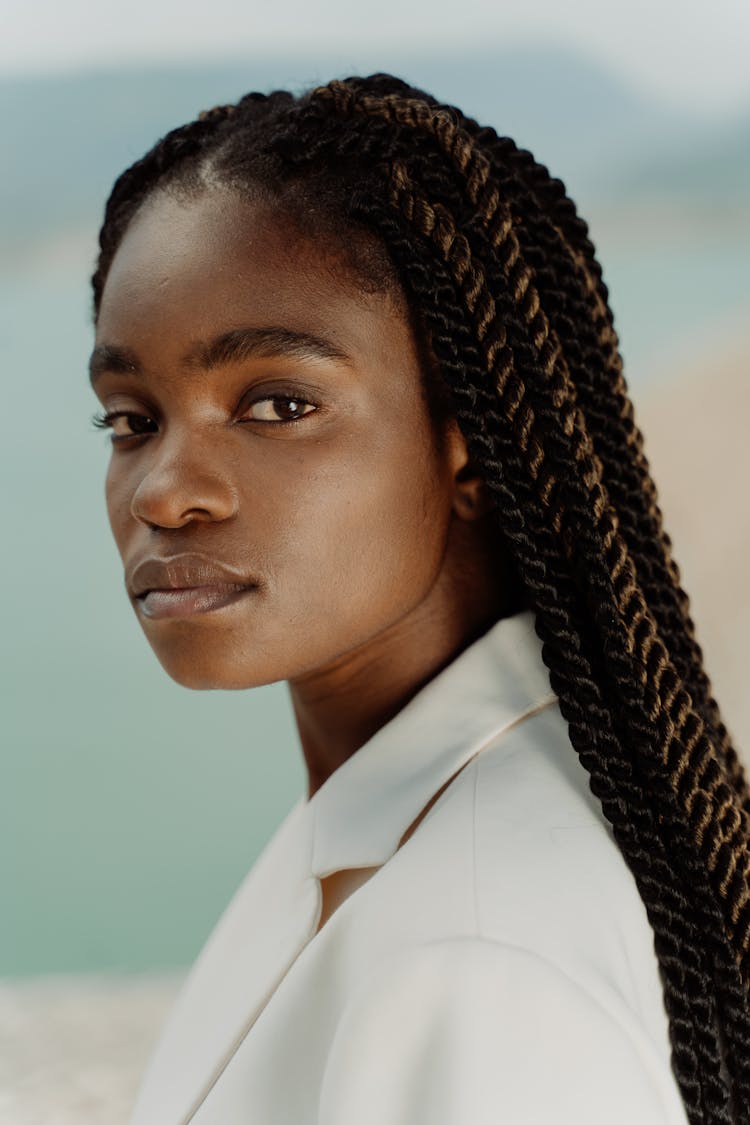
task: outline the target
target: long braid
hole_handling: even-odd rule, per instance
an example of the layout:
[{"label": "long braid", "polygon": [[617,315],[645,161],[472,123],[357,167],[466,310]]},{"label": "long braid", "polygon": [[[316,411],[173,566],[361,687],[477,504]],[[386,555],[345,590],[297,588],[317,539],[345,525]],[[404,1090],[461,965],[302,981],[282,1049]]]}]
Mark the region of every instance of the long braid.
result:
[{"label": "long braid", "polygon": [[[673,909],[662,910],[664,902],[668,900],[672,874],[662,862],[661,869],[667,873],[667,887],[662,883],[656,895],[647,894],[656,904],[650,918],[660,940],[659,948],[667,976],[668,1004],[677,1033],[674,1038],[676,1062],[685,1083],[693,1082],[695,1093],[700,1088],[694,1084],[696,1072],[706,1080],[709,1088],[705,1094],[720,1111],[723,1104],[718,1075],[719,1070],[718,1051],[716,1042],[695,1044],[702,1028],[711,1027],[710,1002],[705,999],[700,983],[704,975],[699,961],[701,945],[700,934],[687,949],[675,944],[675,921],[680,919],[680,911]],[[616,820],[619,841],[624,850],[630,850],[626,837],[633,819],[634,811],[631,798],[630,808]],[[654,841],[652,837],[648,851],[636,845],[636,863],[641,870],[653,868]],[[524,498],[522,509],[525,515],[534,509],[535,498],[527,494]],[[507,447],[498,460],[507,468],[513,459]],[[568,670],[571,666],[571,655],[566,651],[558,667]],[[689,954],[693,954],[693,966],[687,987],[685,981],[685,971],[690,959]],[[705,1121],[705,1116],[693,1106],[692,1118]],[[493,422],[492,411],[485,408],[480,416]],[[424,203],[420,210],[422,220],[430,212]],[[517,395],[512,410],[515,417],[519,411]],[[687,1014],[691,1004],[696,1010],[691,1021]],[[537,541],[534,559],[539,562],[539,546]],[[582,677],[578,667],[575,682],[580,684]],[[535,598],[537,609],[541,609],[538,590]],[[476,293],[476,277],[469,288]],[[696,1060],[695,1050],[700,1050],[700,1062]],[[596,773],[590,760],[586,767]],[[447,338],[455,337],[455,326]],[[643,805],[643,792],[641,788],[639,801]],[[503,526],[507,526],[508,516],[506,511]],[[654,882],[653,873],[649,872],[652,886]],[[614,750],[610,744],[610,762]],[[711,923],[716,925],[716,916]]]},{"label": "long braid", "polygon": [[[706,800],[716,800],[717,816],[707,822],[703,811],[699,823],[704,843],[703,853],[711,873],[717,865],[726,830],[730,853],[721,858],[730,865],[743,853],[730,847],[744,831],[743,845],[748,838],[743,816],[728,817],[726,784],[712,744],[704,737],[703,724],[673,667],[637,581],[635,570],[618,532],[617,516],[609,504],[602,480],[602,471],[568,376],[570,408],[561,431],[574,438],[567,453],[574,467],[581,466],[582,485],[589,495],[575,495],[576,474],[570,472],[560,481],[566,497],[559,511],[559,534],[570,544],[588,535],[589,556],[586,560],[590,584],[594,578],[593,568],[601,574],[590,608],[599,617],[613,672],[624,692],[633,674],[633,662],[647,700],[636,690],[625,696],[635,707],[631,717],[636,730],[639,725],[646,745],[653,743],[654,722],[662,724],[660,754],[671,765],[675,782],[688,782],[677,791],[682,797],[689,816],[704,779]],[[499,260],[506,237],[511,244],[507,282],[511,293],[515,287],[517,300],[525,301],[530,331],[518,334],[517,349],[527,348],[526,337],[531,338],[530,350],[538,354],[536,373],[542,377],[529,387],[541,407],[544,382],[553,376],[560,349],[552,337],[528,268],[524,267],[510,217],[501,210],[497,188],[487,189],[489,162],[448,115],[417,100],[365,95],[355,102],[349,90],[335,83],[320,92],[327,97],[340,94],[344,112],[354,107],[363,113],[393,113],[400,122],[433,129],[441,145],[466,175],[468,197],[489,224],[499,216],[494,249]],[[740,926],[740,954],[747,954],[746,906],[749,898],[746,876],[750,858],[745,848],[741,879],[734,880],[727,909],[728,926]],[[538,474],[565,401],[558,395],[547,412],[545,434],[536,443],[537,457],[531,473]],[[625,637],[619,624],[611,628],[606,604],[608,584],[617,582],[617,620],[627,626]],[[720,896],[727,895],[730,876],[722,869],[718,885]],[[664,696],[660,695],[662,680],[666,680]]]},{"label": "long braid", "polygon": [[[217,179],[231,187],[262,186],[285,207],[302,200],[330,235],[334,220],[377,233],[426,334],[469,450],[486,479],[500,525],[533,606],[546,664],[575,748],[638,888],[652,927],[670,1025],[674,1070],[691,1124],[750,1120],[750,874],[747,785],[711,691],[666,533],[626,387],[607,292],[586,226],[559,182],[512,142],[388,75],[330,83],[297,100],[282,91],[218,108],[168,136],[118,180],[108,204],[93,285],[96,311],[113,255],[132,216],[151,191],[174,180],[198,188]],[[726,1064],[731,1093],[721,1077],[722,1059]]]},{"label": "long braid", "polygon": [[[461,124],[489,155],[499,185],[517,201],[525,221],[516,228],[528,263],[534,268],[537,284],[552,322],[564,342],[566,358],[575,372],[576,390],[586,412],[593,420],[597,451],[605,466],[610,490],[646,596],[684,684],[701,707],[702,718],[714,731],[731,780],[746,810],[750,812],[750,796],[742,767],[712,696],[689,611],[689,600],[679,584],[679,571],[671,555],[671,542],[664,531],[640,431],[635,424],[632,403],[628,396],[608,295],[585,223],[577,214],[561,183],[511,140],[464,117]],[[588,306],[581,316],[581,301]]]},{"label": "long braid", "polygon": [[[478,413],[473,405],[469,387],[457,394],[466,398],[467,406],[456,411],[475,458],[485,466],[496,494],[503,527],[513,540],[521,571],[538,609],[537,630],[545,643],[544,658],[551,670],[551,683],[561,699],[561,707],[592,780],[592,791],[599,797],[621,847],[635,871],[658,940],[659,956],[665,972],[667,1007],[672,1020],[675,1060],[691,1121],[725,1120],[726,1095],[719,1078],[719,1055],[714,1038],[699,1042],[701,1029],[711,1026],[710,1002],[703,996],[699,930],[692,924],[693,945],[681,938],[687,906],[685,894],[673,887],[674,876],[665,858],[663,841],[645,832],[653,817],[642,787],[632,784],[632,768],[611,733],[611,724],[575,628],[575,595],[565,578],[550,582],[549,573],[554,571],[558,552],[548,528],[541,526],[537,500],[528,485],[519,502],[518,492],[497,483],[499,473],[509,478],[511,466],[518,476],[518,451],[491,399]],[[472,343],[462,341],[463,318],[460,309],[453,314],[444,296],[438,307],[429,312],[433,338],[448,379],[466,382],[466,363],[472,356]],[[413,244],[407,242],[400,261],[406,275],[415,269]],[[700,1082],[705,1083],[714,1115],[703,1113]],[[424,272],[416,263],[416,284]],[[592,716],[596,716],[595,734],[592,740]],[[481,434],[476,433],[478,419],[482,421]],[[482,360],[477,357],[475,363],[481,370]],[[397,245],[393,235],[388,244]]]},{"label": "long braid", "polygon": [[[572,316],[567,323],[588,337],[591,326],[599,329],[577,368],[576,385],[582,402],[588,391],[587,411],[596,420],[603,448],[602,457],[610,476],[610,491],[615,491],[618,466],[622,469],[628,504],[617,503],[619,512],[638,533],[638,569],[644,571],[643,590],[651,595],[654,615],[687,688],[702,710],[703,719],[714,731],[730,777],[746,812],[750,812],[750,794],[744,772],[721,716],[702,662],[704,657],[695,637],[695,627],[689,612],[689,598],[680,585],[680,571],[671,554],[671,540],[666,533],[644,449],[643,436],[635,422],[632,403],[629,399],[606,287],[585,223],[578,215],[559,180],[552,179],[545,168],[537,165],[530,153],[514,148],[512,154],[507,153],[508,138],[498,139],[492,130],[483,130],[491,133],[518,167],[528,189],[526,215],[535,214],[549,232],[540,266],[554,257],[557,268],[551,274],[560,278],[573,266],[592,305],[593,318]],[[533,200],[536,191],[558,222],[551,222],[542,206]],[[567,341],[566,353],[575,360],[576,334]],[[518,230],[521,238],[531,224],[527,223]],[[556,241],[562,246],[562,253],[557,252]],[[472,121],[476,134],[480,128]]]}]

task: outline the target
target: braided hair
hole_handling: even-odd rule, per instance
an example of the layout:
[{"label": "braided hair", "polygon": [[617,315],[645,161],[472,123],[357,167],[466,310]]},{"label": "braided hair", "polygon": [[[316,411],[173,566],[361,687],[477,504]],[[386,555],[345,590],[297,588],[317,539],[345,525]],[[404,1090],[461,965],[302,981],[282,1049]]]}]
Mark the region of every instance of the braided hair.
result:
[{"label": "braided hair", "polygon": [[545,663],[572,741],[639,891],[653,932],[669,1025],[672,1066],[691,1125],[750,1121],[750,789],[711,689],[627,389],[608,293],[588,230],[561,182],[516,143],[388,74],[330,82],[296,97],[285,91],[247,94],[235,105],[218,106],[168,134],[117,179],[107,204],[93,284],[95,318],[113,257],[134,214],[154,190],[200,192],[217,185],[273,201],[307,231],[335,240],[365,282],[404,293],[423,352],[430,395],[454,415],[487,487],[497,523],[533,612]]}]

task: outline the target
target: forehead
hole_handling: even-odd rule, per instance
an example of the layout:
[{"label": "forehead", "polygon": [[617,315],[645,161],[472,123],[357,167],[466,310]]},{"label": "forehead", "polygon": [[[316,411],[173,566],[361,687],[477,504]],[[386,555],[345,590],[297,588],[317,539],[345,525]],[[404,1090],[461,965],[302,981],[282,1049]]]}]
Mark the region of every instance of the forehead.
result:
[{"label": "forehead", "polygon": [[180,198],[162,191],[149,198],[134,216],[113,259],[103,292],[97,323],[97,343],[128,347],[163,343],[165,334],[183,346],[241,326],[272,325],[326,335],[342,347],[372,350],[389,344],[414,346],[405,310],[388,292],[370,292],[347,267],[340,252],[326,237],[309,235],[270,203],[245,200],[228,190],[220,189],[191,198]]}]

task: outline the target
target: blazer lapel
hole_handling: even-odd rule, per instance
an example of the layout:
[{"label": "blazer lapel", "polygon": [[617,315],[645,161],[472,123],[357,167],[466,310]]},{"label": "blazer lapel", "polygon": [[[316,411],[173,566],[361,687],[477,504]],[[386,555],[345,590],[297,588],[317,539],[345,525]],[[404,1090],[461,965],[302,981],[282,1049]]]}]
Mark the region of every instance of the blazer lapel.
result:
[{"label": "blazer lapel", "polygon": [[301,797],[277,830],[229,904],[192,969],[171,1012],[144,1077],[130,1125],[180,1125],[189,1121],[243,1040],[296,957],[315,933],[321,906],[320,884],[311,871],[312,835],[310,809],[306,799]]}]

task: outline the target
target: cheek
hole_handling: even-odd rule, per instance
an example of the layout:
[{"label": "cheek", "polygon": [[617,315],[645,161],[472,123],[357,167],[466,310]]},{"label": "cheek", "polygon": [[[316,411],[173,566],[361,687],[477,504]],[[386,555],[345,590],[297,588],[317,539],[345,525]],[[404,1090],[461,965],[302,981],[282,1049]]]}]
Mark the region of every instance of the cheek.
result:
[{"label": "cheek", "polygon": [[[317,467],[308,461],[295,482],[276,482],[284,503],[261,517],[260,527],[273,520],[278,530],[276,562],[283,560],[300,580],[291,593],[304,592],[307,609],[351,613],[353,604],[396,597],[401,589],[405,602],[422,593],[434,578],[444,552],[451,508],[441,484],[435,459],[415,442],[370,444],[359,442],[337,459],[337,468],[322,463]],[[274,570],[274,558],[267,559]]]}]

